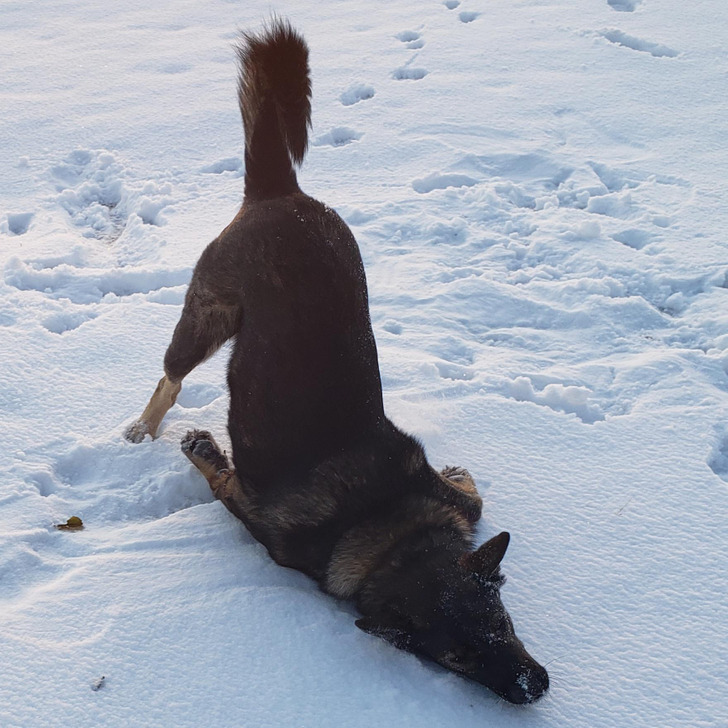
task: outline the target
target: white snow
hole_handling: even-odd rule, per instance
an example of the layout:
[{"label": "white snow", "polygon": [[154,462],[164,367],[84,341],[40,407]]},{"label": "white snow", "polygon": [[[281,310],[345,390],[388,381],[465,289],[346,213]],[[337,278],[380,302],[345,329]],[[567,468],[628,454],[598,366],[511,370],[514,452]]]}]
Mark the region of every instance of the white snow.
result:
[{"label": "white snow", "polygon": [[[728,5],[722,0],[470,0],[298,2],[44,0],[0,4],[0,352],[0,409],[5,454],[0,466],[0,724],[9,728],[147,726],[462,726],[582,728],[725,727],[728,723],[728,226],[726,120],[728,116]],[[256,28],[272,9],[289,17],[310,42],[314,93],[312,145],[300,175],[301,187],[338,210],[353,228],[366,262],[388,413],[424,441],[433,465],[465,465],[477,480],[485,505],[481,537],[511,531],[503,598],[530,653],[548,666],[553,686],[546,699],[522,709],[354,628],[355,610],[322,594],[301,574],[279,567],[218,502],[178,449],[188,427],[206,427],[225,443],[225,350],[190,375],[157,440],[131,445],[121,435],[153,391],[194,264],[202,249],[232,218],[242,198],[242,131],[236,99],[233,42],[237,28]],[[56,531],[72,515],[84,519],[84,531]]]}]

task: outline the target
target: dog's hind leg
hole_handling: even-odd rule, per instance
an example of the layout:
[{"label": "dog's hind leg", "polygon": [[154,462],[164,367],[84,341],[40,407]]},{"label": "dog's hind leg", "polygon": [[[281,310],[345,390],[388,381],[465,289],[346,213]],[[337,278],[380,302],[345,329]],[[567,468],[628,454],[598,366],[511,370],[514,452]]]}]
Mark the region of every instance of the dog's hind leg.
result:
[{"label": "dog's hind leg", "polygon": [[465,468],[448,466],[444,468],[441,472],[437,474],[439,483],[438,492],[446,501],[462,512],[471,523],[478,521],[482,514],[482,499],[479,495],[472,476]]},{"label": "dog's hind leg", "polygon": [[181,449],[188,458],[207,480],[214,495],[237,517],[244,521],[246,501],[236,474],[226,455],[219,447],[209,432],[201,430],[190,430],[181,442]]},{"label": "dog's hind leg", "polygon": [[218,281],[209,279],[214,275],[214,268],[198,264],[187,292],[184,308],[164,358],[164,376],[159,382],[156,389],[143,413],[124,433],[126,439],[136,443],[141,442],[148,433],[153,439],[165,415],[175,402],[185,376],[196,366],[217,351],[221,345],[239,331],[242,317],[241,310],[235,299],[221,300]]}]

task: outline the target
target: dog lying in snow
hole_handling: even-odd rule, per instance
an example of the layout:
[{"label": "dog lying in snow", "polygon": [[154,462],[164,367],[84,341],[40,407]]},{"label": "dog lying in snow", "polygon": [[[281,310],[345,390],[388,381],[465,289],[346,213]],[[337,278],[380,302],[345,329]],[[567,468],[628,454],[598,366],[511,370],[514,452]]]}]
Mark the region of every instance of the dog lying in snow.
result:
[{"label": "dog lying in snow", "polygon": [[300,191],[294,169],[305,155],[310,117],[310,86],[307,45],[286,21],[274,20],[261,35],[245,34],[239,46],[239,102],[245,130],[245,198],[238,215],[202,253],[187,291],[184,308],[164,360],[164,374],[143,414],[125,433],[133,443],[155,435],[166,412],[174,403],[185,376],[229,339],[236,338],[228,369],[230,401],[228,429],[232,445],[232,465],[207,431],[190,431],[182,442],[182,450],[208,481],[213,492],[267,549],[277,563],[303,571],[333,596],[353,600],[362,615],[356,626],[483,684],[511,703],[530,703],[548,690],[548,673],[526,652],[498,595],[503,579],[499,567],[510,538],[503,532],[473,551],[473,526],[480,517],[482,503],[469,472],[461,468],[432,469],[419,442],[397,428],[384,414],[376,347],[369,316],[367,286],[360,253],[351,231],[334,211]]}]

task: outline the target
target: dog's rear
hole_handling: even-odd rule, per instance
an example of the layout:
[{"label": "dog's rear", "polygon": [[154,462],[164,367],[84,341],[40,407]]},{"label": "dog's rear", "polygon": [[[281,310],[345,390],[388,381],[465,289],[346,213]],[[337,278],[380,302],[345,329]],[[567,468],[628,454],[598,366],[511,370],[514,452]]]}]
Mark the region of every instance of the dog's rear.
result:
[{"label": "dog's rear", "polygon": [[286,21],[274,20],[260,35],[244,33],[239,44],[239,102],[245,129],[245,196],[243,206],[231,224],[204,251],[196,267],[185,300],[185,307],[165,357],[165,375],[142,417],[127,430],[128,439],[139,442],[147,433],[154,437],[167,410],[174,404],[182,378],[229,339],[237,337],[228,375],[231,398],[229,426],[236,466],[246,475],[258,479],[299,473],[348,446],[353,439],[381,426],[384,418],[376,348],[369,317],[366,280],[358,247],[348,227],[334,211],[300,191],[295,170],[306,152],[310,110],[310,88],[307,45]]},{"label": "dog's rear", "polygon": [[244,324],[238,333],[228,377],[231,399],[229,426],[236,468],[240,474],[258,480],[300,475],[332,454],[343,450],[368,431],[378,428],[384,419],[376,349],[369,316],[365,275],[358,247],[348,227],[334,211],[300,191],[294,170],[306,152],[310,110],[310,86],[306,43],[285,21],[276,21],[260,35],[245,34],[238,48],[240,64],[239,101],[246,134],[245,200],[240,215],[224,235],[225,265],[234,269]]}]

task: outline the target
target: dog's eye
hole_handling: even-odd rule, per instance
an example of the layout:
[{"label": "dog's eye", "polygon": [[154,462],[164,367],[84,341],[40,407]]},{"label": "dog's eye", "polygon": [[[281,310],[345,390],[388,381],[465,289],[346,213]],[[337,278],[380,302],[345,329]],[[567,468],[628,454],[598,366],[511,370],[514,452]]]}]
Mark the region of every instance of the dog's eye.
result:
[{"label": "dog's eye", "polygon": [[471,651],[466,647],[456,647],[444,653],[439,662],[453,671],[461,671],[465,669],[471,657]]}]

